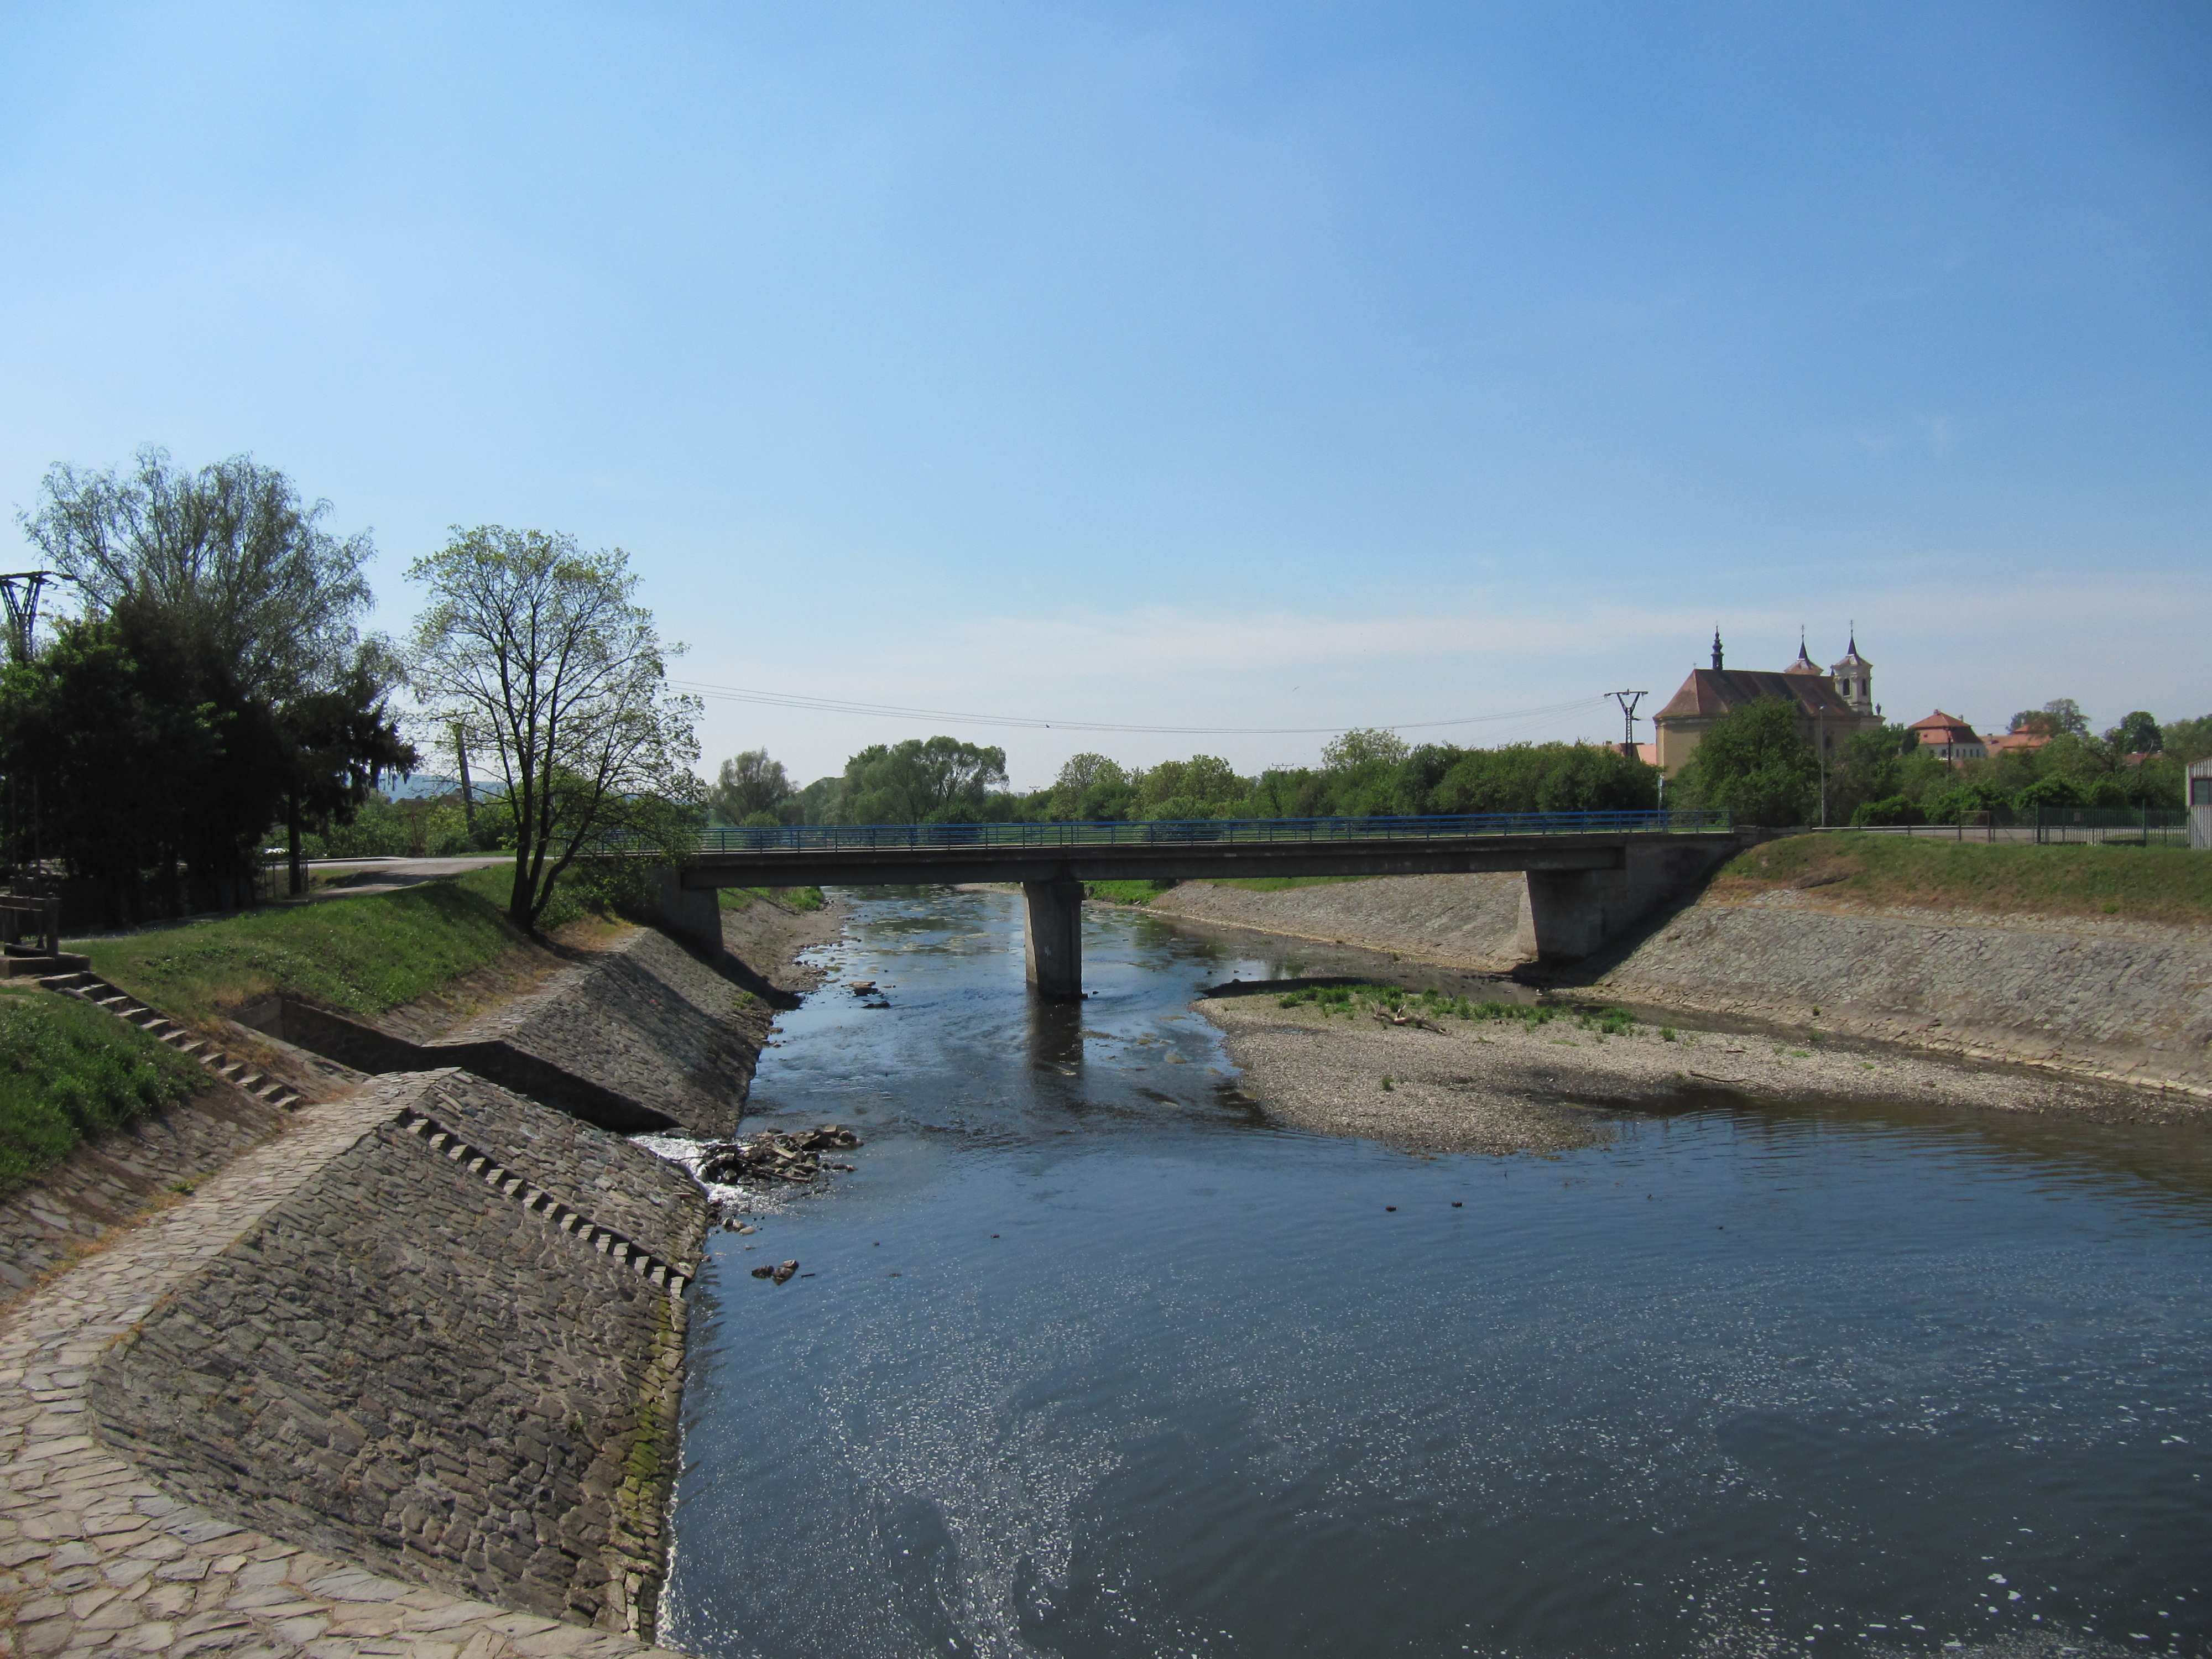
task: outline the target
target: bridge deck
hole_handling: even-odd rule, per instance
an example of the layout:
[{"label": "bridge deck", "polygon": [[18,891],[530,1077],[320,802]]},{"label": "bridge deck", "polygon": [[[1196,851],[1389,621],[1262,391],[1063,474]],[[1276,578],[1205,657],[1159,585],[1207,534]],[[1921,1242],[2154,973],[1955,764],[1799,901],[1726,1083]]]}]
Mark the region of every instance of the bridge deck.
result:
[{"label": "bridge deck", "polygon": [[680,884],[693,890],[729,885],[915,884],[953,882],[1224,878],[1249,876],[1450,873],[1618,869],[1631,843],[1711,842],[1732,834],[1726,815],[1698,811],[1482,815],[1445,817],[964,825],[799,826],[709,831],[680,867]]}]

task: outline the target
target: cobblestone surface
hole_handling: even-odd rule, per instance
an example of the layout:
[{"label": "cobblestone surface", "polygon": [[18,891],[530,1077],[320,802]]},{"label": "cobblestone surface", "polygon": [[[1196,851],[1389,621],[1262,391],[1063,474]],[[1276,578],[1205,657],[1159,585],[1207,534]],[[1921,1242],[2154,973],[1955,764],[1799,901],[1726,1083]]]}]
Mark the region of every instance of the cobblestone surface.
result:
[{"label": "cobblestone surface", "polygon": [[167,1492],[92,1432],[88,1384],[104,1352],[342,1156],[389,1123],[423,1085],[419,1076],[382,1079],[348,1099],[306,1109],[280,1139],[242,1154],[187,1199],[25,1298],[0,1323],[0,1650],[9,1659],[96,1653],[176,1656],[390,1656],[392,1659],[597,1659],[659,1652],[628,1638],[410,1583],[226,1521]]}]

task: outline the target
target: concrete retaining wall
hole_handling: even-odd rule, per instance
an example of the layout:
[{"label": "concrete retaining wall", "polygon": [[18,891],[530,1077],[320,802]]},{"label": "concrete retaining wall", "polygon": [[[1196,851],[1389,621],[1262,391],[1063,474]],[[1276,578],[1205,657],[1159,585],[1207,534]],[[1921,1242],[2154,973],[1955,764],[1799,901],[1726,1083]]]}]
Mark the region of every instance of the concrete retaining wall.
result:
[{"label": "concrete retaining wall", "polygon": [[1202,883],[1185,883],[1158,896],[1148,908],[1152,913],[1257,929],[1282,936],[1359,946],[1426,962],[1484,971],[1506,972],[1524,957],[1518,939],[1525,904],[1526,880],[1519,873],[1381,878],[1262,892]]},{"label": "concrete retaining wall", "polygon": [[183,1496],[220,1516],[438,1589],[647,1635],[662,1565],[661,1515],[672,1460],[684,1318],[683,1300],[574,1222],[580,1214],[690,1274],[704,1226],[704,1197],[684,1173],[605,1133],[461,1074],[427,1076],[408,1102],[509,1171],[497,1186],[397,1120],[382,1122],[226,1249],[100,1363],[91,1393],[99,1431]]}]

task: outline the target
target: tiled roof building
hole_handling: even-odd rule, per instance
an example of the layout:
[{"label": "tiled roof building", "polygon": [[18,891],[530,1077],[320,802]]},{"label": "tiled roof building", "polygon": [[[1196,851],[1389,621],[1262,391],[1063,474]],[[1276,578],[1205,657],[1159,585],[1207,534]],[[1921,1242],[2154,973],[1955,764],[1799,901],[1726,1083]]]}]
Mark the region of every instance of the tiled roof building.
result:
[{"label": "tiled roof building", "polygon": [[1966,722],[1940,709],[1908,727],[1917,738],[1923,749],[1954,764],[1985,758],[1989,750],[1984,741]]},{"label": "tiled roof building", "polygon": [[1796,707],[1799,727],[1808,742],[1832,754],[1852,733],[1881,727],[1882,721],[1871,699],[1871,665],[1858,655],[1854,635],[1846,657],[1825,673],[1810,659],[1802,641],[1798,659],[1784,672],[1726,670],[1722,643],[1717,628],[1713,640],[1711,668],[1694,670],[1655,719],[1658,765],[1671,777],[1686,760],[1714,722],[1723,715],[1764,700],[1781,697]]}]

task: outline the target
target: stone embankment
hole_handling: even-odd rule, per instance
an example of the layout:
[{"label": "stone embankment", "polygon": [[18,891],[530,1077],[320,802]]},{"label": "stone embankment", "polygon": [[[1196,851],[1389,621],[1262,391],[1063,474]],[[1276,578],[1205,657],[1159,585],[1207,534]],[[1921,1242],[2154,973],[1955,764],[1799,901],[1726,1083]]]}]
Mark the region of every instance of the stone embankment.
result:
[{"label": "stone embankment", "polygon": [[[2212,1095],[2212,930],[2093,917],[1877,908],[1823,901],[1819,890],[1783,890],[1747,896],[1709,891],[1582,974],[1553,976],[1558,987],[1666,1014],[1907,1044],[1956,1058],[2005,1060],[2132,1086],[2125,1097],[2100,1093],[2100,1115],[2163,1116],[2191,1112]],[[1527,970],[1519,928],[1519,877],[1504,875],[1387,878],[1261,893],[1192,883],[1169,891],[1150,908],[1161,914],[1388,952],[1406,960],[1490,972]]]},{"label": "stone embankment", "polygon": [[[661,1528],[674,1468],[688,1290],[707,1217],[706,1194],[684,1172],[577,1116],[452,1067],[378,1076],[278,1124],[196,1139],[191,1154],[149,1158],[135,1178],[186,1189],[18,1302],[0,1325],[0,1657],[73,1651],[409,1654],[426,1659],[638,1652],[650,1637],[666,1548]],[[439,1030],[394,1018],[380,1060],[501,1050],[587,1099],[619,1097],[667,1121],[726,1131],[737,1124],[769,1018],[808,977],[788,957],[837,922],[759,906],[729,916],[732,956],[709,963],[648,929],[558,966],[532,965],[507,1006],[456,992]],[[88,1219],[47,1188],[40,1203],[82,1243]],[[196,1185],[167,1176],[182,1164],[213,1168]]]},{"label": "stone embankment", "polygon": [[[612,1364],[571,1363],[567,1350],[598,1310],[670,1304],[669,1291],[433,1148],[403,1117],[428,1097],[485,1140],[514,1138],[515,1163],[561,1186],[596,1180],[604,1156],[632,1176],[614,1139],[447,1077],[381,1079],[344,1100],[304,1109],[277,1139],[239,1156],[195,1193],[27,1297],[0,1328],[0,1650],[32,1659],[65,1653],[377,1656],[379,1659],[618,1659],[650,1651],[632,1636],[514,1609],[529,1583],[501,1564],[531,1556],[550,1514],[541,1492],[504,1516],[467,1493],[502,1461],[573,1437],[573,1418],[605,1407],[611,1422],[665,1415],[672,1382],[661,1352]],[[495,1215],[548,1235],[530,1240],[537,1265],[569,1286],[574,1300],[550,1324],[500,1314],[480,1292],[459,1304],[481,1323],[459,1339],[441,1323],[455,1309],[434,1287],[489,1270],[469,1256]],[[446,1538],[398,1531],[357,1550],[346,1530],[404,1472],[414,1497],[447,1497],[479,1555],[452,1555]],[[411,1196],[444,1189],[421,1227],[403,1212],[337,1231],[349,1248],[296,1253],[356,1176],[392,1174]],[[222,1397],[259,1405],[164,1431],[161,1446],[138,1449],[179,1483],[204,1482],[211,1507],[157,1481],[128,1447],[153,1413],[222,1376],[245,1344],[255,1350]],[[514,1371],[506,1412],[460,1397],[411,1395],[434,1366],[489,1359]],[[566,1577],[572,1597],[602,1576],[601,1625],[629,1590],[628,1557],[586,1540]],[[634,1206],[623,1220],[680,1247],[684,1228],[672,1192],[667,1204]],[[310,1280],[322,1261],[349,1274],[380,1258],[388,1269],[378,1282],[356,1276],[343,1306]],[[276,1432],[222,1468],[216,1450],[226,1427],[248,1419]],[[411,1348],[394,1380],[372,1374],[362,1353]],[[157,1351],[180,1364],[171,1380],[148,1376]],[[441,1586],[480,1583],[505,1606]],[[421,1440],[400,1447],[390,1431],[410,1419]],[[205,1322],[220,1306],[232,1327]]]}]

